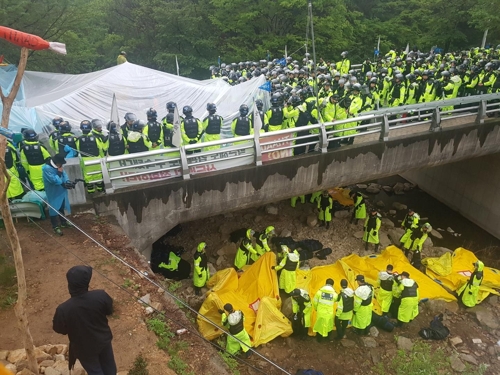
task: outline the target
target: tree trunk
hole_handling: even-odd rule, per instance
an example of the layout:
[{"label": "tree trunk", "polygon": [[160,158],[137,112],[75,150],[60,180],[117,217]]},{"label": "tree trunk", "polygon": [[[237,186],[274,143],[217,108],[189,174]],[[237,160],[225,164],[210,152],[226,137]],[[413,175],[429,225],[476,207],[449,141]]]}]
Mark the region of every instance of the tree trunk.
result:
[{"label": "tree trunk", "polygon": [[[22,255],[22,251],[16,229],[13,222],[7,197],[7,190],[10,179],[5,163],[6,139],[0,135],[0,209],[4,223],[7,235],[13,254],[16,270],[18,290],[18,298],[14,309],[16,314],[23,339],[28,361],[28,367],[33,373],[38,374],[38,367],[35,355],[35,349],[32,337],[29,328],[29,324],[25,308],[27,296],[27,290],[23,260]],[[1,126],[7,129],[12,105],[18,92],[26,65],[28,56],[28,48],[22,48],[20,60],[16,77],[12,89],[8,96],[5,96],[0,88],[0,95],[3,106],[1,121]]]}]

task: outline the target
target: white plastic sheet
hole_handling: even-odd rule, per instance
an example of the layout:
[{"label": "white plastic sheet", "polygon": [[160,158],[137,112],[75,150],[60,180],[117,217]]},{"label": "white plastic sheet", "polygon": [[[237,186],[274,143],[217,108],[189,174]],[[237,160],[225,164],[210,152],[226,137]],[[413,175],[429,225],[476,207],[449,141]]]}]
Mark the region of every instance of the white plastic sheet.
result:
[{"label": "white plastic sheet", "polygon": [[[231,86],[221,79],[199,81],[162,72],[129,63],[125,63],[108,69],[85,74],[73,75],[26,71],[23,79],[21,99],[13,110],[9,127],[12,131],[18,131],[23,127],[30,127],[39,132],[56,116],[60,116],[69,121],[74,128],[78,128],[81,120],[98,118],[106,122],[110,119],[113,94],[116,95],[121,122],[126,112],[133,112],[141,119],[146,120],[146,111],[151,107],[157,109],[159,120],[166,115],[166,102],[175,101],[182,115],[182,106],[191,105],[194,115],[202,120],[207,115],[206,104],[213,101],[217,106],[218,112],[224,119],[223,136],[230,137],[230,124],[233,118],[237,116],[240,104],[247,104],[252,111],[254,99],[262,99],[267,109],[270,94],[258,88],[266,81],[262,76],[236,86]],[[0,69],[0,84],[7,87],[9,80],[6,74],[12,77],[12,69],[8,73]]]}]

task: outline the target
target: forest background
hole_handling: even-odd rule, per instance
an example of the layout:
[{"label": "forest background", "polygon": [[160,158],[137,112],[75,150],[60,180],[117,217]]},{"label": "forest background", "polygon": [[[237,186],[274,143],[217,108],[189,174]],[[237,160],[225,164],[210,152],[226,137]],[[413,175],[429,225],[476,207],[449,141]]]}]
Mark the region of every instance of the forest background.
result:
[{"label": "forest background", "polygon": [[[28,70],[67,73],[84,73],[113,66],[120,51],[125,50],[130,62],[166,72],[176,73],[175,55],[178,59],[181,75],[199,79],[209,78],[208,66],[218,64],[218,58],[225,63],[283,57],[285,46],[293,58],[301,61],[305,50],[308,9],[306,0],[0,0],[0,25],[39,35],[48,40],[67,43],[68,56],[62,56],[45,52],[30,51]],[[366,58],[372,58],[380,36],[380,53],[385,54],[391,47],[404,49],[407,44],[428,53],[432,46],[437,46],[445,51],[458,51],[481,45],[484,30],[489,29],[487,42],[495,46],[500,43],[500,0],[312,0],[317,57],[337,62],[342,51],[347,50],[352,63],[360,63]],[[8,62],[17,63],[19,48],[2,41],[0,51]],[[312,50],[309,35],[309,52]]]}]

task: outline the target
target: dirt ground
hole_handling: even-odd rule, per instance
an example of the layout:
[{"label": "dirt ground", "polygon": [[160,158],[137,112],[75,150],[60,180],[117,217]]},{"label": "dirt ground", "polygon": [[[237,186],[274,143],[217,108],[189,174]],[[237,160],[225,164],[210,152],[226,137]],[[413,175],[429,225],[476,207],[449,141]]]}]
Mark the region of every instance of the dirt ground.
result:
[{"label": "dirt ground", "polygon": [[[46,234],[34,224],[23,221],[16,225],[22,245],[27,281],[28,291],[27,311],[30,322],[30,329],[36,346],[47,344],[68,343],[68,338],[52,331],[52,319],[57,305],[69,298],[65,276],[68,269],[75,265],[89,263],[94,269],[90,289],[105,289],[114,300],[114,314],[110,317],[109,322],[114,336],[113,345],[115,357],[119,371],[128,371],[140,352],[148,362],[151,375],[176,374],[166,366],[169,359],[168,353],[156,347],[157,336],[146,329],[144,308],[137,302],[137,298],[150,292],[152,302],[161,302],[160,294],[157,287],[152,286],[113,258],[75,229],[65,229],[64,236],[55,239]],[[77,225],[96,238],[117,254],[140,267],[136,260],[136,254],[128,246],[128,237],[115,233],[113,227],[92,215],[81,215],[73,218]],[[23,347],[13,308],[5,307],[0,310],[1,343],[0,350],[13,350]],[[201,373],[211,354],[199,349],[199,340],[190,340],[190,344],[185,354],[196,373]],[[0,242],[3,254],[8,254],[11,250],[6,248],[5,230],[0,230]],[[98,274],[98,271],[120,286],[126,285],[132,296]],[[49,221],[37,223],[52,235]],[[180,318],[177,310],[169,314],[173,319]]]},{"label": "dirt ground", "polygon": [[[155,346],[156,336],[146,329],[144,308],[135,300],[149,292],[153,302],[161,301],[159,291],[105,253],[82,234],[73,229],[66,230],[65,235],[56,241],[32,224],[21,222],[17,226],[23,250],[29,292],[28,309],[32,334],[36,345],[67,343],[67,338],[52,332],[52,318],[57,305],[69,298],[64,274],[70,267],[82,263],[69,250],[119,285],[127,285],[127,290],[136,295],[132,296],[95,273],[90,287],[104,289],[114,298],[116,310],[110,321],[114,336],[113,342],[116,360],[120,371],[127,371],[138,354],[142,352],[148,361],[151,375],[174,374],[167,366],[169,356]],[[234,258],[229,254],[221,256],[216,253],[221,249],[235,250],[237,246],[229,242],[229,234],[234,230],[250,227],[259,232],[269,225],[275,226],[278,235],[288,234],[297,240],[312,238],[320,240],[324,247],[331,247],[333,251],[324,262],[316,259],[309,261],[309,266],[328,264],[351,253],[366,254],[361,241],[352,235],[363,228],[361,223],[357,226],[349,224],[348,218],[335,218],[330,229],[308,227],[305,218],[315,210],[309,203],[292,208],[287,200],[274,205],[278,210],[278,215],[268,214],[265,207],[240,211],[184,224],[180,233],[171,238],[171,243],[186,248],[184,258],[192,263],[192,253],[200,241],[207,242],[209,259],[217,270],[231,266]],[[396,355],[395,335],[401,335],[417,341],[420,328],[427,327],[434,314],[424,305],[420,314],[413,323],[392,333],[380,332],[374,348],[365,347],[361,339],[348,330],[348,341],[319,343],[311,337],[303,341],[293,338],[278,338],[256,350],[292,374],[299,368],[316,368],[325,374],[376,374],[375,365],[380,362],[389,363]],[[445,325],[451,329],[451,337],[459,336],[464,342],[455,349],[461,353],[473,355],[479,363],[489,364],[487,374],[500,374],[500,352],[496,352],[495,345],[500,338],[500,330],[486,330],[480,327],[474,316],[461,310],[445,313]],[[126,236],[118,233],[103,219],[88,214],[74,217],[75,222],[115,252],[140,267],[134,251],[129,248]],[[213,359],[216,351],[210,350],[191,334],[180,336],[190,344],[183,355],[196,375],[208,374],[205,364]],[[22,345],[12,308],[0,309],[1,349],[20,349]],[[190,280],[184,280],[175,292],[193,306],[199,306],[203,299],[194,297]],[[255,355],[248,362],[270,375],[283,373]],[[448,340],[430,343],[435,348],[440,347],[450,356],[454,349]],[[242,375],[259,373],[243,365],[238,369]],[[0,246],[5,246],[5,232],[0,229]],[[41,226],[50,233],[50,223],[40,222]],[[499,311],[500,305],[488,305],[493,312]],[[481,339],[483,344],[473,344],[472,339]],[[1,249],[5,255],[8,249]]]}]

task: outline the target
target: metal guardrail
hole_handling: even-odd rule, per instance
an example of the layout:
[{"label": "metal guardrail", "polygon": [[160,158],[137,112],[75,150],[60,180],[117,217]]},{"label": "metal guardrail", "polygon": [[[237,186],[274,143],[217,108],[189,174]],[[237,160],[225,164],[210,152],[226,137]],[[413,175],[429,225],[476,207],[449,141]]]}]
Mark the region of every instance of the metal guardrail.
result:
[{"label": "metal guardrail", "polygon": [[[329,142],[353,137],[359,138],[378,133],[380,142],[388,142],[391,131],[429,124],[428,132],[440,131],[442,119],[454,119],[467,116],[476,115],[475,124],[482,125],[487,114],[500,113],[500,93],[496,93],[387,108],[363,113],[362,115],[332,122],[321,122],[317,124],[271,132],[226,139],[184,146],[177,148],[159,149],[146,152],[107,157],[100,159],[84,160],[85,166],[100,165],[101,170],[87,173],[89,175],[102,174],[107,193],[111,193],[117,187],[115,181],[126,179],[145,179],[135,183],[141,183],[175,177],[190,178],[192,174],[202,173],[253,164],[259,166],[272,160],[269,155],[277,155],[275,159],[294,156],[292,151],[299,147],[307,146],[312,150],[323,153],[327,152]],[[338,136],[347,129],[338,129],[342,124],[357,124],[349,130],[357,130],[356,134]]]}]

